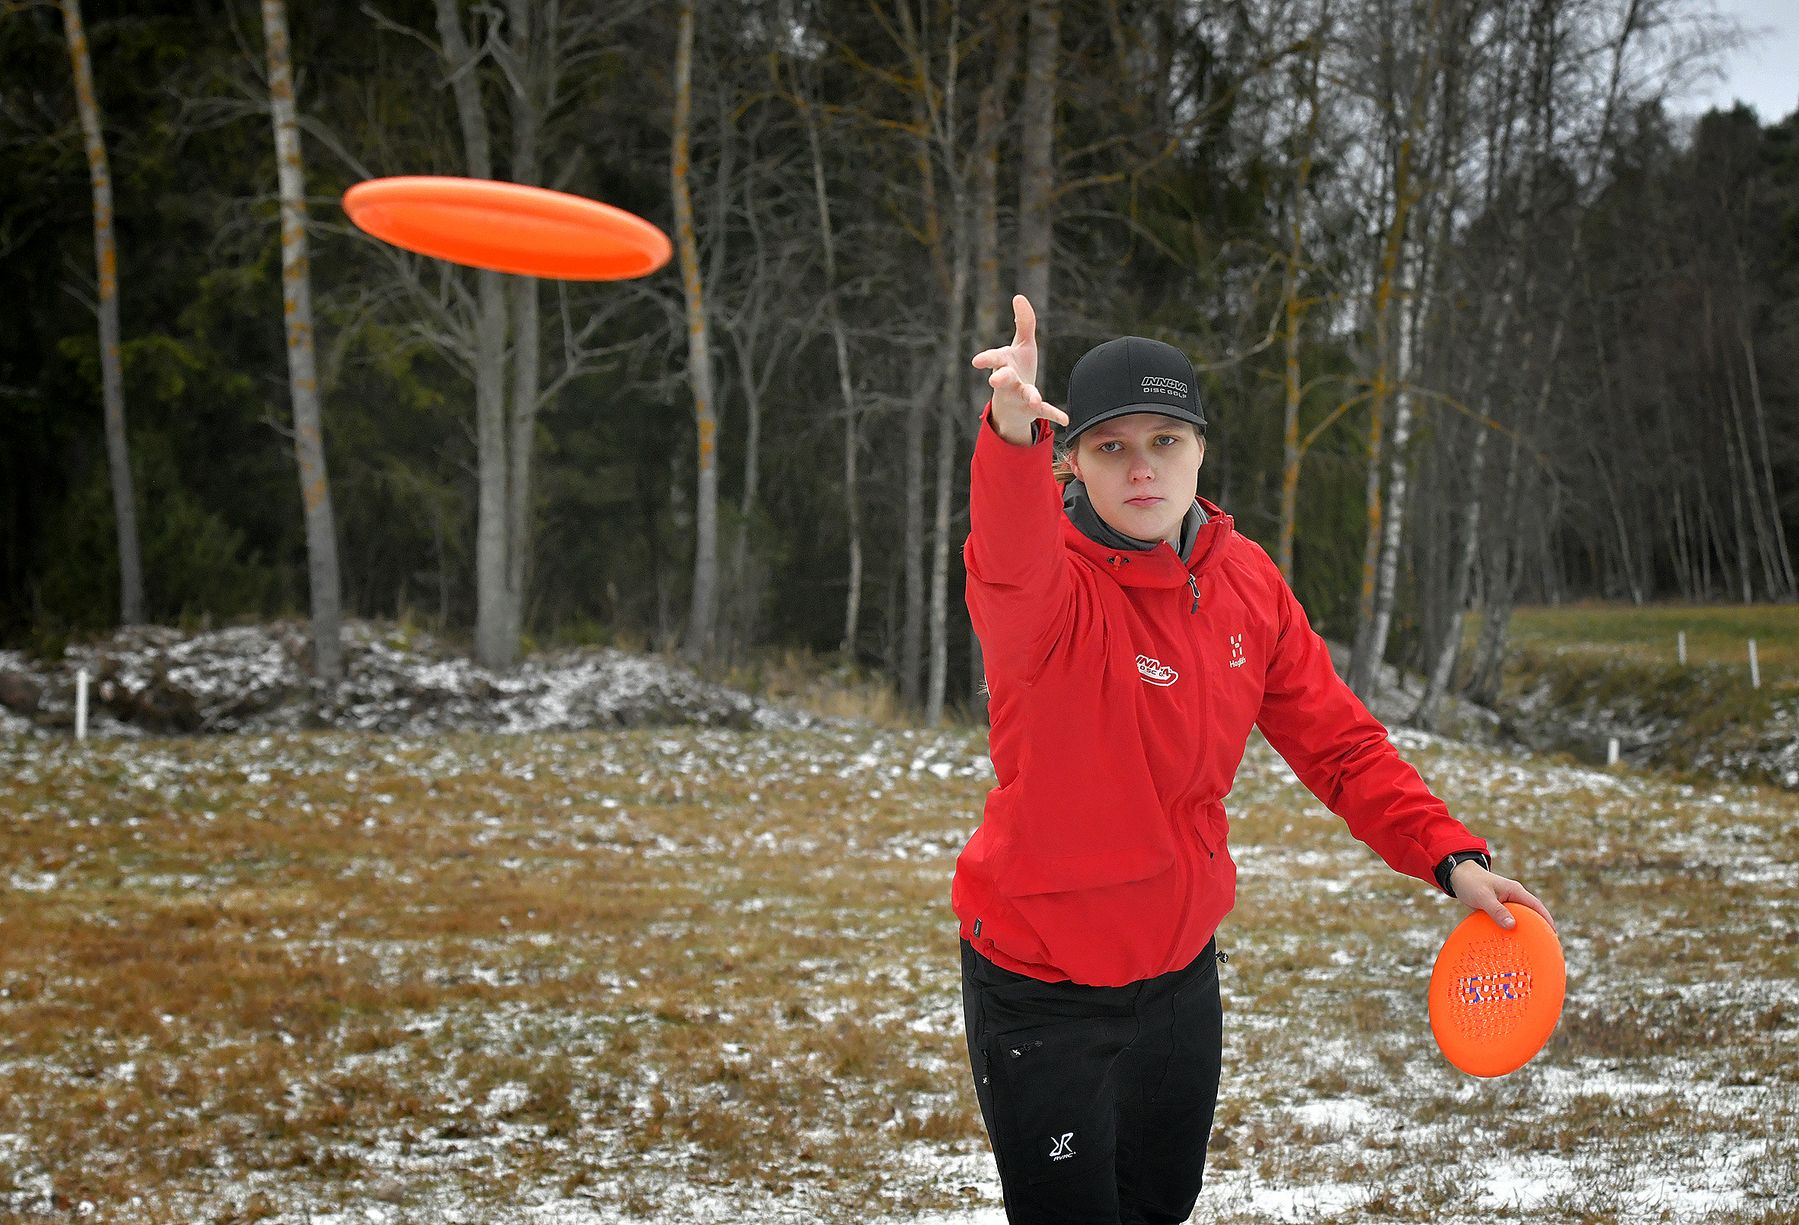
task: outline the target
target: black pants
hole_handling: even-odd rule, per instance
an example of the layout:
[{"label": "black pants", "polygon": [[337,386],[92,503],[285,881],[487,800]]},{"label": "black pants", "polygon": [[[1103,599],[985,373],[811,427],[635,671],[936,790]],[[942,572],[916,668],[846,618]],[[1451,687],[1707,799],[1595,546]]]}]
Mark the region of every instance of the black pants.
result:
[{"label": "black pants", "polygon": [[1188,1219],[1199,1194],[1220,1075],[1222,1022],[1214,941],[1185,969],[1116,988],[1047,983],[1000,968],[962,941],[962,979],[966,1032],[977,1097],[999,1170],[1010,1225],[1175,1225]]}]

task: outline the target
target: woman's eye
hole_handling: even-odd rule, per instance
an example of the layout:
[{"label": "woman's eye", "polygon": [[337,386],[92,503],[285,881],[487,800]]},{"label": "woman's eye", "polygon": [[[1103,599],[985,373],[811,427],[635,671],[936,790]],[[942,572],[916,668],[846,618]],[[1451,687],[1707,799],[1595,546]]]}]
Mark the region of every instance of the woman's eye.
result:
[{"label": "woman's eye", "polygon": [[1107,441],[1100,444],[1097,449],[1103,453],[1110,453],[1122,445],[1115,441]]},{"label": "woman's eye", "polygon": [[1179,437],[1171,435],[1162,435],[1157,438],[1158,444],[1175,444],[1179,442]]}]

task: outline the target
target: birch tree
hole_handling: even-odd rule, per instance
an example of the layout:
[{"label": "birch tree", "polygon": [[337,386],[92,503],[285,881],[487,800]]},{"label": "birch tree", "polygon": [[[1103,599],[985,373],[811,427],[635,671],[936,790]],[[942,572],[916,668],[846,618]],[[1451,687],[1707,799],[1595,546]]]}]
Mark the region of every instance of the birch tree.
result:
[{"label": "birch tree", "polygon": [[1373,349],[1365,509],[1367,522],[1355,643],[1347,682],[1365,701],[1371,696],[1385,644],[1377,641],[1382,555],[1389,536],[1393,542],[1387,556],[1395,556],[1402,501],[1392,505],[1382,494],[1382,469],[1387,445],[1400,454],[1393,467],[1403,481],[1404,448],[1410,431],[1411,400],[1403,393],[1396,398],[1393,442],[1386,441],[1388,405],[1409,376],[1410,335],[1405,316],[1417,257],[1411,216],[1423,193],[1417,161],[1428,118],[1428,100],[1436,73],[1442,0],[1430,0],[1411,49],[1417,66],[1407,87],[1398,86],[1395,39],[1382,38],[1386,87],[1381,111],[1392,125],[1388,138],[1391,151],[1390,196],[1370,306]]},{"label": "birch tree", "polygon": [[682,653],[689,659],[701,659],[711,652],[718,604],[718,559],[717,534],[718,478],[717,430],[710,345],[691,190],[689,185],[693,84],[693,52],[695,32],[695,4],[686,0],[679,6],[676,60],[674,69],[671,174],[677,252],[682,278],[687,321],[688,377],[697,432],[695,550],[692,589]]},{"label": "birch tree", "polygon": [[[937,55],[901,8],[914,78],[914,123],[917,133],[915,156],[922,190],[923,234],[939,299],[944,303],[940,382],[942,395],[934,406],[937,443],[929,599],[929,649],[924,715],[927,726],[941,722],[946,692],[948,655],[947,643],[948,567],[951,531],[950,510],[966,365],[962,357],[971,254],[966,217],[967,178],[961,144],[959,103],[962,65],[960,44],[963,34],[959,11],[953,5],[944,17],[942,29],[942,82],[939,86],[933,65]],[[939,192],[939,171],[945,184]]]},{"label": "birch tree", "polygon": [[145,618],[144,580],[126,421],[122,371],[117,248],[114,235],[112,178],[79,0],[60,0],[91,184],[97,293],[96,302],[104,426],[120,571],[120,620],[123,625],[140,624]]},{"label": "birch tree", "polygon": [[[993,47],[992,65],[979,93],[971,166],[974,294],[971,313],[976,338],[997,336],[1002,325],[1002,303],[999,218],[999,174],[1001,141],[1005,131],[1006,103],[1017,68],[1019,17],[1010,4],[996,4],[986,8]],[[970,626],[968,694],[977,715],[985,710],[985,681],[981,644]],[[973,406],[984,402],[988,388],[979,371],[970,369],[960,373],[970,389],[961,396]]]},{"label": "birch tree", "polygon": [[1050,314],[1056,165],[1055,154],[1057,84],[1061,63],[1061,0],[1028,0],[1024,87],[1020,103],[1021,147],[1019,176],[1018,233],[1019,252],[1018,291],[1028,298],[1041,318]]},{"label": "birch tree", "polygon": [[340,587],[335,525],[324,446],[316,361],[306,223],[305,178],[292,69],[285,0],[262,0],[262,15],[267,53],[268,87],[274,135],[282,233],[283,298],[295,455],[300,481],[308,560],[314,669],[319,678],[333,685],[342,678]]},{"label": "birch tree", "polygon": [[[1603,25],[1605,15],[1582,22],[1549,3],[1532,7],[1525,32],[1529,104],[1521,120],[1526,129],[1521,207],[1528,224],[1542,225],[1551,214],[1550,183],[1559,189],[1554,210],[1570,216],[1585,202],[1602,171],[1601,153],[1610,147],[1613,123],[1627,91],[1654,88],[1627,77],[1626,65],[1658,17],[1652,2],[1627,0],[1613,30]],[[1498,695],[1510,619],[1530,556],[1519,512],[1527,484],[1535,478],[1520,465],[1531,458],[1525,440],[1538,438],[1550,411],[1578,285],[1565,271],[1581,267],[1586,230],[1571,219],[1558,275],[1542,267],[1542,250],[1519,253],[1531,262],[1521,299],[1520,342],[1523,360],[1531,363],[1509,445],[1501,451],[1503,487],[1492,532],[1484,543],[1481,596],[1483,616],[1467,691],[1477,701],[1491,703]],[[1568,119],[1584,89],[1592,127],[1584,133]],[[1595,82],[1580,77],[1595,64],[1603,73]]]},{"label": "birch tree", "polygon": [[[487,667],[502,671],[516,663],[530,577],[534,514],[532,479],[539,411],[564,387],[618,351],[593,340],[610,320],[617,301],[574,305],[565,289],[557,295],[562,340],[559,364],[546,370],[541,323],[541,283],[482,269],[467,275],[440,269],[438,281],[429,285],[412,257],[386,250],[389,265],[410,291],[409,303],[417,316],[406,326],[469,376],[474,392],[477,498],[475,563],[477,660]],[[443,66],[455,113],[463,166],[470,178],[495,179],[503,161],[516,182],[540,183],[554,121],[562,121],[561,140],[567,142],[566,92],[611,46],[615,31],[644,6],[626,3],[603,9],[506,0],[506,6],[466,8],[455,0],[434,0],[436,39],[375,13],[379,23],[431,48]],[[503,126],[490,111],[484,85],[497,76],[506,101]],[[496,152],[492,127],[505,131],[506,140]],[[477,22],[473,40],[464,17]]]},{"label": "birch tree", "polygon": [[837,254],[837,229],[827,183],[818,105],[812,84],[802,84],[795,69],[791,69],[791,91],[806,131],[824,282],[821,306],[831,348],[842,435],[842,490],[847,541],[847,567],[842,634],[838,652],[847,661],[854,658],[860,636],[864,560],[863,556],[860,481],[860,411],[846,323],[840,300],[843,280]]}]

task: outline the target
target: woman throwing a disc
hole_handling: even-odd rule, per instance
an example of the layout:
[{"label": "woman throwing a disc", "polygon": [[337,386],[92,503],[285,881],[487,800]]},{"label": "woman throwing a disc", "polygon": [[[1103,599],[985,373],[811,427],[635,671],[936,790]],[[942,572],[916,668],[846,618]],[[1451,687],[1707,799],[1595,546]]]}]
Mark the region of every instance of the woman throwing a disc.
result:
[{"label": "woman throwing a disc", "polygon": [[[1218,1085],[1222,1030],[1213,934],[1235,900],[1224,803],[1253,727],[1259,727],[1307,786],[1397,871],[1434,884],[1509,927],[1508,900],[1550,915],[1520,883],[1489,871],[1486,843],[1452,818],[1333,669],[1326,648],[1271,559],[1195,491],[1207,430],[1190,361],[1173,347],[1137,336],[1112,340],[1083,355],[1070,376],[1066,413],[1038,392],[1034,311],[1019,295],[1013,343],[975,356],[993,389],[973,457],[966,596],[988,672],[995,788],[957,865],[952,896],[963,942],[964,1017],[977,1096],[999,1168],[1010,1223],[1185,1222],[1197,1200]],[[1052,473],[1051,424],[1059,425],[1074,479],[1064,492]]]}]

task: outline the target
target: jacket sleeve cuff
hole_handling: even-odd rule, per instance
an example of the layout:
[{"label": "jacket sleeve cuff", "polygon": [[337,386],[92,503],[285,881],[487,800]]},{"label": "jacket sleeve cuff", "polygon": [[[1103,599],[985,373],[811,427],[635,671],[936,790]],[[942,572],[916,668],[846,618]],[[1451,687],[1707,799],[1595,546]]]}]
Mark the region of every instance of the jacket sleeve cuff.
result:
[{"label": "jacket sleeve cuff", "polygon": [[1032,441],[1028,444],[1015,444],[1008,441],[1000,434],[992,420],[991,400],[982,411],[982,421],[985,427],[984,433],[990,432],[995,439],[1016,450],[1028,450],[1044,442],[1050,433],[1047,422],[1040,418],[1033,420],[1031,427],[1032,431]]}]

